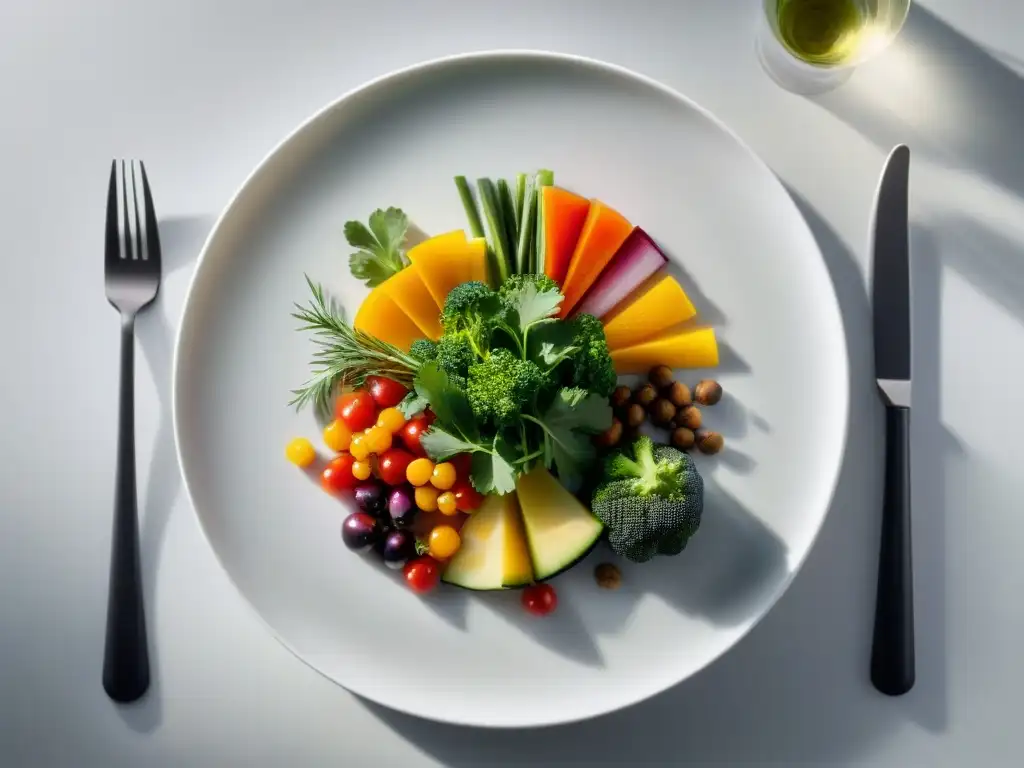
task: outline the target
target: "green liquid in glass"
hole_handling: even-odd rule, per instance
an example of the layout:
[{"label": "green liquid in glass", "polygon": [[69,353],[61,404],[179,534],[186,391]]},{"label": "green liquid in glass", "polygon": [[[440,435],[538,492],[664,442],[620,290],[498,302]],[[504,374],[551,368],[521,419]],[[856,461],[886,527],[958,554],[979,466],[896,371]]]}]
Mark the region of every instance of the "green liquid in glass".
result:
[{"label": "green liquid in glass", "polygon": [[839,64],[855,55],[860,34],[865,27],[866,17],[863,0],[777,0],[777,18],[779,35],[784,45],[796,56],[810,63],[833,65]]}]

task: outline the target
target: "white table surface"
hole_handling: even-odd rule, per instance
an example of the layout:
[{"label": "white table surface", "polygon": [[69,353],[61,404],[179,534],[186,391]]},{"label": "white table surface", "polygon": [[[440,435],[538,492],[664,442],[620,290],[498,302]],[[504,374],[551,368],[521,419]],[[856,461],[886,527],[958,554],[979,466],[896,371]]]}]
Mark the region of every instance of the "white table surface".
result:
[{"label": "white table surface", "polygon": [[[0,5],[0,255],[6,272],[0,287],[0,413],[0,764],[7,766],[394,766],[774,764],[919,766],[1020,765],[1024,730],[1019,725],[1024,677],[1024,473],[1017,463],[1024,342],[1024,83],[1017,57],[1024,57],[1024,5],[1014,0],[927,0],[915,8],[899,43],[838,91],[812,100],[782,92],[759,69],[751,43],[758,0],[378,2],[233,0],[9,0]],[[436,725],[367,705],[319,676],[277,644],[238,597],[205,544],[178,477],[169,413],[170,354],[182,300],[197,252],[217,213],[253,166],[300,120],[369,77],[438,55],[498,47],[549,48],[603,58],[661,79],[717,113],[761,154],[793,191],[821,243],[844,312],[852,361],[853,426],[836,502],[803,572],[773,612],[733,651],[695,678],[651,702],[592,722],[531,732],[491,732]],[[875,693],[867,680],[880,490],[880,422],[871,382],[866,237],[872,195],[886,150],[901,140],[912,147],[915,354],[914,473],[919,683],[907,697],[889,700]],[[159,304],[138,324],[137,424],[143,554],[155,680],[147,700],[131,708],[113,706],[100,687],[113,483],[118,325],[103,296],[101,257],[105,179],[113,156],[144,157],[155,189],[167,270]]]}]

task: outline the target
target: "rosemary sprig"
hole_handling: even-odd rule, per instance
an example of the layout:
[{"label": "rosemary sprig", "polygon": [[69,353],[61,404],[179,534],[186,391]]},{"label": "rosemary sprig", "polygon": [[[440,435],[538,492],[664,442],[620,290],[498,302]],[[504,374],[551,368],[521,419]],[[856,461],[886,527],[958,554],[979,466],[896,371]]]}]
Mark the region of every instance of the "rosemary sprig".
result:
[{"label": "rosemary sprig", "polygon": [[379,375],[394,379],[410,388],[421,363],[397,347],[353,327],[345,320],[341,309],[326,297],[322,286],[305,276],[313,297],[307,306],[296,305],[292,316],[301,323],[298,330],[312,332],[314,343],[318,346],[311,363],[312,377],[298,389],[291,391],[295,398],[288,404],[300,409],[312,403],[320,415],[327,416],[331,410],[333,396],[337,388],[359,387],[363,384],[367,376]]}]

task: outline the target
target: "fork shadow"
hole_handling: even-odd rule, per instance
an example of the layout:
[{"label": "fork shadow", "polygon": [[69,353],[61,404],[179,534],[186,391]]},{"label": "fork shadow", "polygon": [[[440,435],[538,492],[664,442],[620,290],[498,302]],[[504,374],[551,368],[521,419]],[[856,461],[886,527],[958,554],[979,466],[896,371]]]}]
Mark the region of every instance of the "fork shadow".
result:
[{"label": "fork shadow", "polygon": [[[151,680],[149,691],[137,702],[116,707],[120,716],[135,731],[147,733],[158,729],[163,719],[162,685],[156,611],[158,581],[164,538],[173,508],[181,493],[181,477],[176,457],[171,416],[171,371],[174,331],[158,297],[157,303],[139,316],[136,327],[137,343],[150,370],[159,406],[159,414],[144,497],[140,501],[140,548],[150,656]],[[166,286],[167,278],[176,272],[192,265],[213,222],[209,217],[165,218],[159,222],[162,253],[162,281]]]}]

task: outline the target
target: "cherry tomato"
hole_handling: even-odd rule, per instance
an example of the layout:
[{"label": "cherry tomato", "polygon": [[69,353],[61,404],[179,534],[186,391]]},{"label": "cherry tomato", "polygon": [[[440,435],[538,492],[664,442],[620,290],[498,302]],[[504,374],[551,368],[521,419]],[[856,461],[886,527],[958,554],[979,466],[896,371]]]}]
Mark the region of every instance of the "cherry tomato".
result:
[{"label": "cherry tomato", "polygon": [[449,558],[457,552],[461,544],[460,534],[452,527],[447,525],[442,525],[434,528],[431,532],[428,539],[429,554],[436,559],[440,560],[444,560]]},{"label": "cherry tomato", "polygon": [[391,448],[393,437],[390,431],[382,427],[374,426],[367,430],[365,433],[364,441],[371,453],[378,454],[385,452]]},{"label": "cherry tomato", "polygon": [[439,493],[436,488],[429,485],[418,487],[414,489],[414,499],[417,507],[421,510],[427,512],[437,511],[438,507],[438,499]]},{"label": "cherry tomato", "polygon": [[305,438],[296,438],[289,442],[286,448],[286,456],[290,462],[300,467],[308,467],[316,460],[316,453],[315,449],[309,440]]},{"label": "cherry tomato", "polygon": [[525,609],[530,613],[537,616],[544,616],[550,614],[556,609],[558,601],[555,589],[547,584],[542,583],[529,586],[522,592],[522,603]]},{"label": "cherry tomato", "polygon": [[415,592],[421,594],[429,592],[437,586],[440,578],[440,569],[438,563],[430,557],[421,557],[409,562],[404,569],[404,576],[409,587]]},{"label": "cherry tomato", "polygon": [[407,422],[398,433],[408,450],[417,456],[423,457],[427,455],[421,445],[420,438],[430,425],[431,421],[424,414],[415,417]]},{"label": "cherry tomato", "polygon": [[415,457],[410,453],[400,448],[393,448],[378,456],[378,473],[383,482],[390,486],[401,485],[406,479],[406,470]]},{"label": "cherry tomato", "polygon": [[387,430],[391,434],[398,433],[406,423],[407,419],[398,408],[386,408],[379,413],[376,425]]},{"label": "cherry tomato", "polygon": [[403,400],[408,393],[408,389],[397,381],[389,378],[378,376],[368,376],[365,383],[372,398],[379,408],[388,408],[396,406]]},{"label": "cherry tomato", "polygon": [[449,460],[455,467],[459,480],[468,482],[471,472],[471,454],[467,453],[462,453],[456,455]]},{"label": "cherry tomato", "polygon": [[353,472],[353,465],[356,461],[351,454],[341,454],[328,463],[321,476],[321,484],[325,491],[332,493],[340,493],[354,488],[358,481]]},{"label": "cherry tomato", "polygon": [[452,489],[458,511],[471,512],[478,509],[483,500],[483,496],[474,488],[468,480],[459,480]]},{"label": "cherry tomato", "polygon": [[363,389],[341,395],[336,402],[335,415],[346,424],[351,432],[359,432],[374,426],[377,418],[377,409],[373,399],[369,393]]},{"label": "cherry tomato", "polygon": [[372,464],[368,461],[355,461],[352,465],[351,470],[354,477],[358,480],[368,480],[372,474]]},{"label": "cherry tomato", "polygon": [[426,458],[417,458],[407,466],[406,477],[407,481],[412,485],[417,487],[426,485],[430,480],[435,467],[432,461]]},{"label": "cherry tomato", "polygon": [[457,504],[454,494],[449,490],[439,494],[437,498],[437,505],[438,511],[447,516],[453,516],[457,511]]},{"label": "cherry tomato", "polygon": [[348,450],[352,436],[352,432],[343,421],[336,419],[327,425],[323,431],[323,439],[326,445],[332,450],[338,452]]},{"label": "cherry tomato", "polygon": [[441,462],[434,466],[430,480],[431,484],[440,490],[447,491],[455,484],[456,478],[456,470],[453,464],[449,462]]}]

